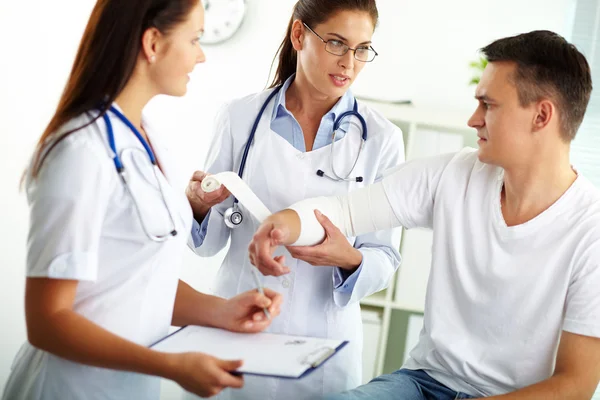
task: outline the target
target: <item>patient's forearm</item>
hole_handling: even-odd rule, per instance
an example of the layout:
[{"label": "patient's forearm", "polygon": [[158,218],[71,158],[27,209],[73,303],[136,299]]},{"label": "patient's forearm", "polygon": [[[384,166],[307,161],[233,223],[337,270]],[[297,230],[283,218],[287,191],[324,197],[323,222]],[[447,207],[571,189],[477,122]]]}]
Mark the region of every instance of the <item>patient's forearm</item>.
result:
[{"label": "patient's forearm", "polygon": [[549,400],[577,400],[590,399],[593,394],[593,387],[591,390],[587,387],[581,385],[577,385],[574,379],[566,376],[557,375],[538,383],[504,395],[490,397],[486,398],[492,400],[536,400],[540,399]]},{"label": "patient's forearm", "polygon": [[289,235],[286,239],[286,245],[300,245],[304,246],[318,244],[324,239],[325,231],[314,215],[314,210],[318,210],[328,217],[334,225],[338,227],[345,236],[350,237],[381,230],[385,230],[400,226],[400,222],[394,213],[385,193],[382,183],[379,182],[352,192],[346,196],[330,197],[320,197],[303,200],[294,204],[282,213],[276,213],[273,222],[276,227],[287,227]]},{"label": "patient's forearm", "polygon": [[274,229],[279,229],[290,233],[282,239],[281,244],[284,245],[290,245],[298,240],[301,230],[301,222],[298,213],[290,209],[286,209],[272,215],[265,220],[262,224],[271,224]]}]

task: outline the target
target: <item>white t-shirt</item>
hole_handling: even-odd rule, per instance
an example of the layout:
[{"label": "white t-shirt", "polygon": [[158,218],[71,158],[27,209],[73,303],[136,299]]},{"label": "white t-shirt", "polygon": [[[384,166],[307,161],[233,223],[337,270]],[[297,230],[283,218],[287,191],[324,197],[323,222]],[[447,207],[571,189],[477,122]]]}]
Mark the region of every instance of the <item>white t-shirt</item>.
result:
[{"label": "white t-shirt", "polygon": [[457,153],[405,163],[382,180],[387,197],[400,223],[406,228],[423,227],[434,228],[433,253],[431,273],[427,289],[424,326],[418,344],[412,351],[404,367],[410,369],[424,369],[435,379],[457,391],[484,396],[503,394],[541,381],[552,376],[561,330],[600,338],[600,192],[581,175],[556,203],[535,218],[522,225],[507,227],[501,212],[500,197],[504,174],[501,168],[481,163],[472,148]]},{"label": "white t-shirt", "polygon": [[[27,276],[79,280],[74,303],[74,311],[115,334],[142,345],[149,345],[166,335],[170,326],[180,267],[192,219],[191,208],[184,193],[185,181],[176,171],[168,151],[144,120],[143,124],[164,174],[158,176],[179,234],[162,243],[153,242],[144,233],[131,196],[127,192],[116,170],[107,140],[105,122],[101,119],[72,134],[57,145],[49,154],[37,179],[27,182],[27,196],[30,208],[30,221],[27,260]],[[4,392],[3,399],[40,399],[59,400],[82,399],[159,399],[159,378],[137,374],[87,366],[62,359],[25,343],[13,363],[12,372]],[[159,191],[147,153],[131,131],[114,114],[109,113],[113,127],[117,152],[129,147],[141,150],[122,157],[131,189],[148,230],[159,235],[169,232],[172,225]],[[83,115],[67,124],[61,131],[81,126],[90,120],[90,115]]]}]

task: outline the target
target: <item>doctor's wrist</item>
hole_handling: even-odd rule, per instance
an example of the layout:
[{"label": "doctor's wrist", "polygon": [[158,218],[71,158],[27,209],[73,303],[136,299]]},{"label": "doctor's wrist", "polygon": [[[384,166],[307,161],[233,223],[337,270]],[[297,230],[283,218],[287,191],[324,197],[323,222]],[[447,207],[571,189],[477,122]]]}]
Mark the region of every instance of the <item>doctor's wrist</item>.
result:
[{"label": "doctor's wrist", "polygon": [[205,302],[207,306],[203,316],[203,322],[201,325],[207,326],[211,326],[217,328],[223,329],[227,329],[229,322],[228,310],[227,305],[228,307],[229,300],[216,296],[209,295],[211,296],[206,296]]},{"label": "doctor's wrist", "polygon": [[164,378],[169,379],[173,379],[179,365],[178,353],[169,353],[148,349],[144,349],[148,352],[148,356],[140,359],[140,368],[135,371],[140,373]]},{"label": "doctor's wrist", "polygon": [[362,253],[356,248],[352,248],[352,251],[349,251],[338,267],[342,269],[351,273],[356,271],[362,263],[363,259]]},{"label": "doctor's wrist", "polygon": [[195,204],[190,202],[190,204],[192,208],[194,218],[198,223],[202,223],[204,219],[212,207],[203,203],[195,203]]},{"label": "doctor's wrist", "polygon": [[157,352],[158,357],[160,357],[162,361],[160,368],[154,375],[164,378],[168,379],[173,380],[178,369],[180,364],[179,357],[179,353],[169,353]]}]

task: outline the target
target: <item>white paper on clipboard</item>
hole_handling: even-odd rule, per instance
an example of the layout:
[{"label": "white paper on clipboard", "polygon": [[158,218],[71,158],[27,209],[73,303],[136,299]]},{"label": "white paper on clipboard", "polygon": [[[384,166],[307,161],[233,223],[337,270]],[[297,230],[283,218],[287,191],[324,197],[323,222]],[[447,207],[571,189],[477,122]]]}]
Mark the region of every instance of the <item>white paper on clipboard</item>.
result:
[{"label": "white paper on clipboard", "polygon": [[248,374],[297,379],[317,368],[334,355],[346,345],[347,341],[339,340],[265,333],[249,334],[237,333],[215,328],[195,326],[188,326],[177,331],[151,346],[154,350],[171,353],[186,352],[201,352],[224,360],[240,359],[244,362],[242,367],[237,371]]}]

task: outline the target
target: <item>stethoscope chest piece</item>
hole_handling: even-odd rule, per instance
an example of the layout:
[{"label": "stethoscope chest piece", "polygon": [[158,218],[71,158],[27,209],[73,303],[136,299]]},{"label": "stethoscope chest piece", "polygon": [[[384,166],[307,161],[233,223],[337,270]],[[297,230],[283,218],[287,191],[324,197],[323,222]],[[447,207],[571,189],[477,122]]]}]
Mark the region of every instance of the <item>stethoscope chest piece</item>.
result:
[{"label": "stethoscope chest piece", "polygon": [[239,226],[243,221],[243,216],[236,202],[234,205],[226,210],[223,216],[225,224],[230,228],[235,228]]}]

